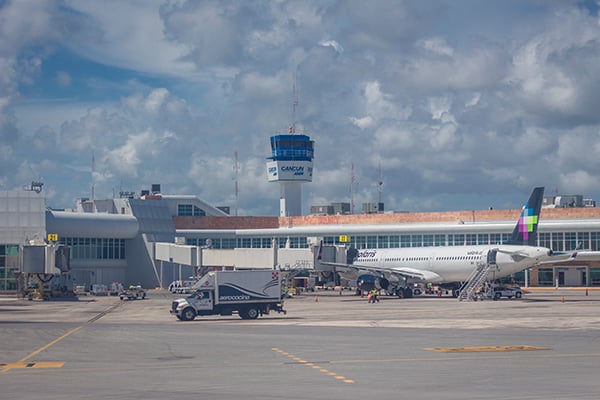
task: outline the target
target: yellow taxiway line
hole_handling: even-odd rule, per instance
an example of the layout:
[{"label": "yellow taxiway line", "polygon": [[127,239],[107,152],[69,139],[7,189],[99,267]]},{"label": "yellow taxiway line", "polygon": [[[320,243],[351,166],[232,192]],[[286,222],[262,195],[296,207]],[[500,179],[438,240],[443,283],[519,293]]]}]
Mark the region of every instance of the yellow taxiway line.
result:
[{"label": "yellow taxiway line", "polygon": [[523,345],[511,346],[489,346],[467,347],[441,348],[424,348],[424,350],[437,351],[435,352],[453,353],[476,352],[499,352],[522,351],[530,351],[549,350],[546,348],[533,346]]},{"label": "yellow taxiway line", "polygon": [[333,377],[338,380],[345,383],[354,383],[354,380],[346,378],[346,377],[338,374],[320,366],[295,356],[292,354],[275,347],[271,349],[278,353],[291,359],[296,362],[310,367],[320,372]]}]

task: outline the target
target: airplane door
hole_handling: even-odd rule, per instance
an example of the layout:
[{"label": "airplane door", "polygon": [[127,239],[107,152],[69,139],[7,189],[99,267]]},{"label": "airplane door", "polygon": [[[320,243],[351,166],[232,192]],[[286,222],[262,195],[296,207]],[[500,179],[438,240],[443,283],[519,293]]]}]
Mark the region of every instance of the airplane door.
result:
[{"label": "airplane door", "polygon": [[496,259],[497,254],[497,250],[489,250],[487,256],[487,263],[491,265],[493,265],[497,264]]}]

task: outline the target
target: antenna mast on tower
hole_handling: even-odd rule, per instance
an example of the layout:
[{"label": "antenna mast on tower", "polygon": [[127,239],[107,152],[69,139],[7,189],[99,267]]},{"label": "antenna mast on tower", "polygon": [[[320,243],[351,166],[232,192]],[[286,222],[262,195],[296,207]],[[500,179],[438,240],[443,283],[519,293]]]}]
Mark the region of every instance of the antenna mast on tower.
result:
[{"label": "antenna mast on tower", "polygon": [[378,167],[378,180],[377,184],[378,196],[378,203],[381,204],[382,200],[382,187],[383,183],[382,176],[381,163],[379,160]]},{"label": "antenna mast on tower", "polygon": [[290,127],[289,128],[289,133],[295,134],[296,132],[296,126],[297,122],[296,115],[296,110],[299,103],[296,81],[297,77],[296,76],[296,72],[294,72],[293,86],[292,91],[293,98],[292,105],[292,123]]},{"label": "antenna mast on tower", "polygon": [[92,151],[91,168],[91,197],[92,203],[94,202],[95,198],[95,156],[94,151]]},{"label": "antenna mast on tower", "polygon": [[354,163],[352,161],[351,166],[351,181],[350,185],[351,201],[351,211],[350,209],[351,214],[354,214],[355,206],[354,200],[355,184],[355,182]]},{"label": "antenna mast on tower", "polygon": [[238,153],[236,149],[234,152],[234,187],[235,201],[234,216],[238,216],[238,176],[239,170],[238,157]]}]

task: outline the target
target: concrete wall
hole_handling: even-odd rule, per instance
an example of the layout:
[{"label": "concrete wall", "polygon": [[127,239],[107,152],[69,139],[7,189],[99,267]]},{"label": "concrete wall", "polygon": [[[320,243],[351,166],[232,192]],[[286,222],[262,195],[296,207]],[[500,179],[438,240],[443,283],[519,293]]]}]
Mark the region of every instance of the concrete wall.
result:
[{"label": "concrete wall", "polygon": [[44,194],[29,190],[17,189],[6,191],[4,190],[0,191],[0,243],[5,244],[25,244],[27,241],[36,239],[42,241],[46,238],[45,199]]}]

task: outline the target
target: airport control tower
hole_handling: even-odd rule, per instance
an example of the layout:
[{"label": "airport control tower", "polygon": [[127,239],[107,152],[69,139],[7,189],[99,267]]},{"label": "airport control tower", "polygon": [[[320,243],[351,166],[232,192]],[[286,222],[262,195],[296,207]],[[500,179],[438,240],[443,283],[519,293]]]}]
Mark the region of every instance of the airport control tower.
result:
[{"label": "airport control tower", "polygon": [[301,134],[296,134],[293,124],[289,130],[289,134],[280,134],[271,136],[270,141],[272,153],[271,157],[266,158],[269,160],[266,165],[269,182],[279,182],[280,186],[280,216],[302,216],[301,183],[312,181],[314,148],[314,143],[309,136]]}]

